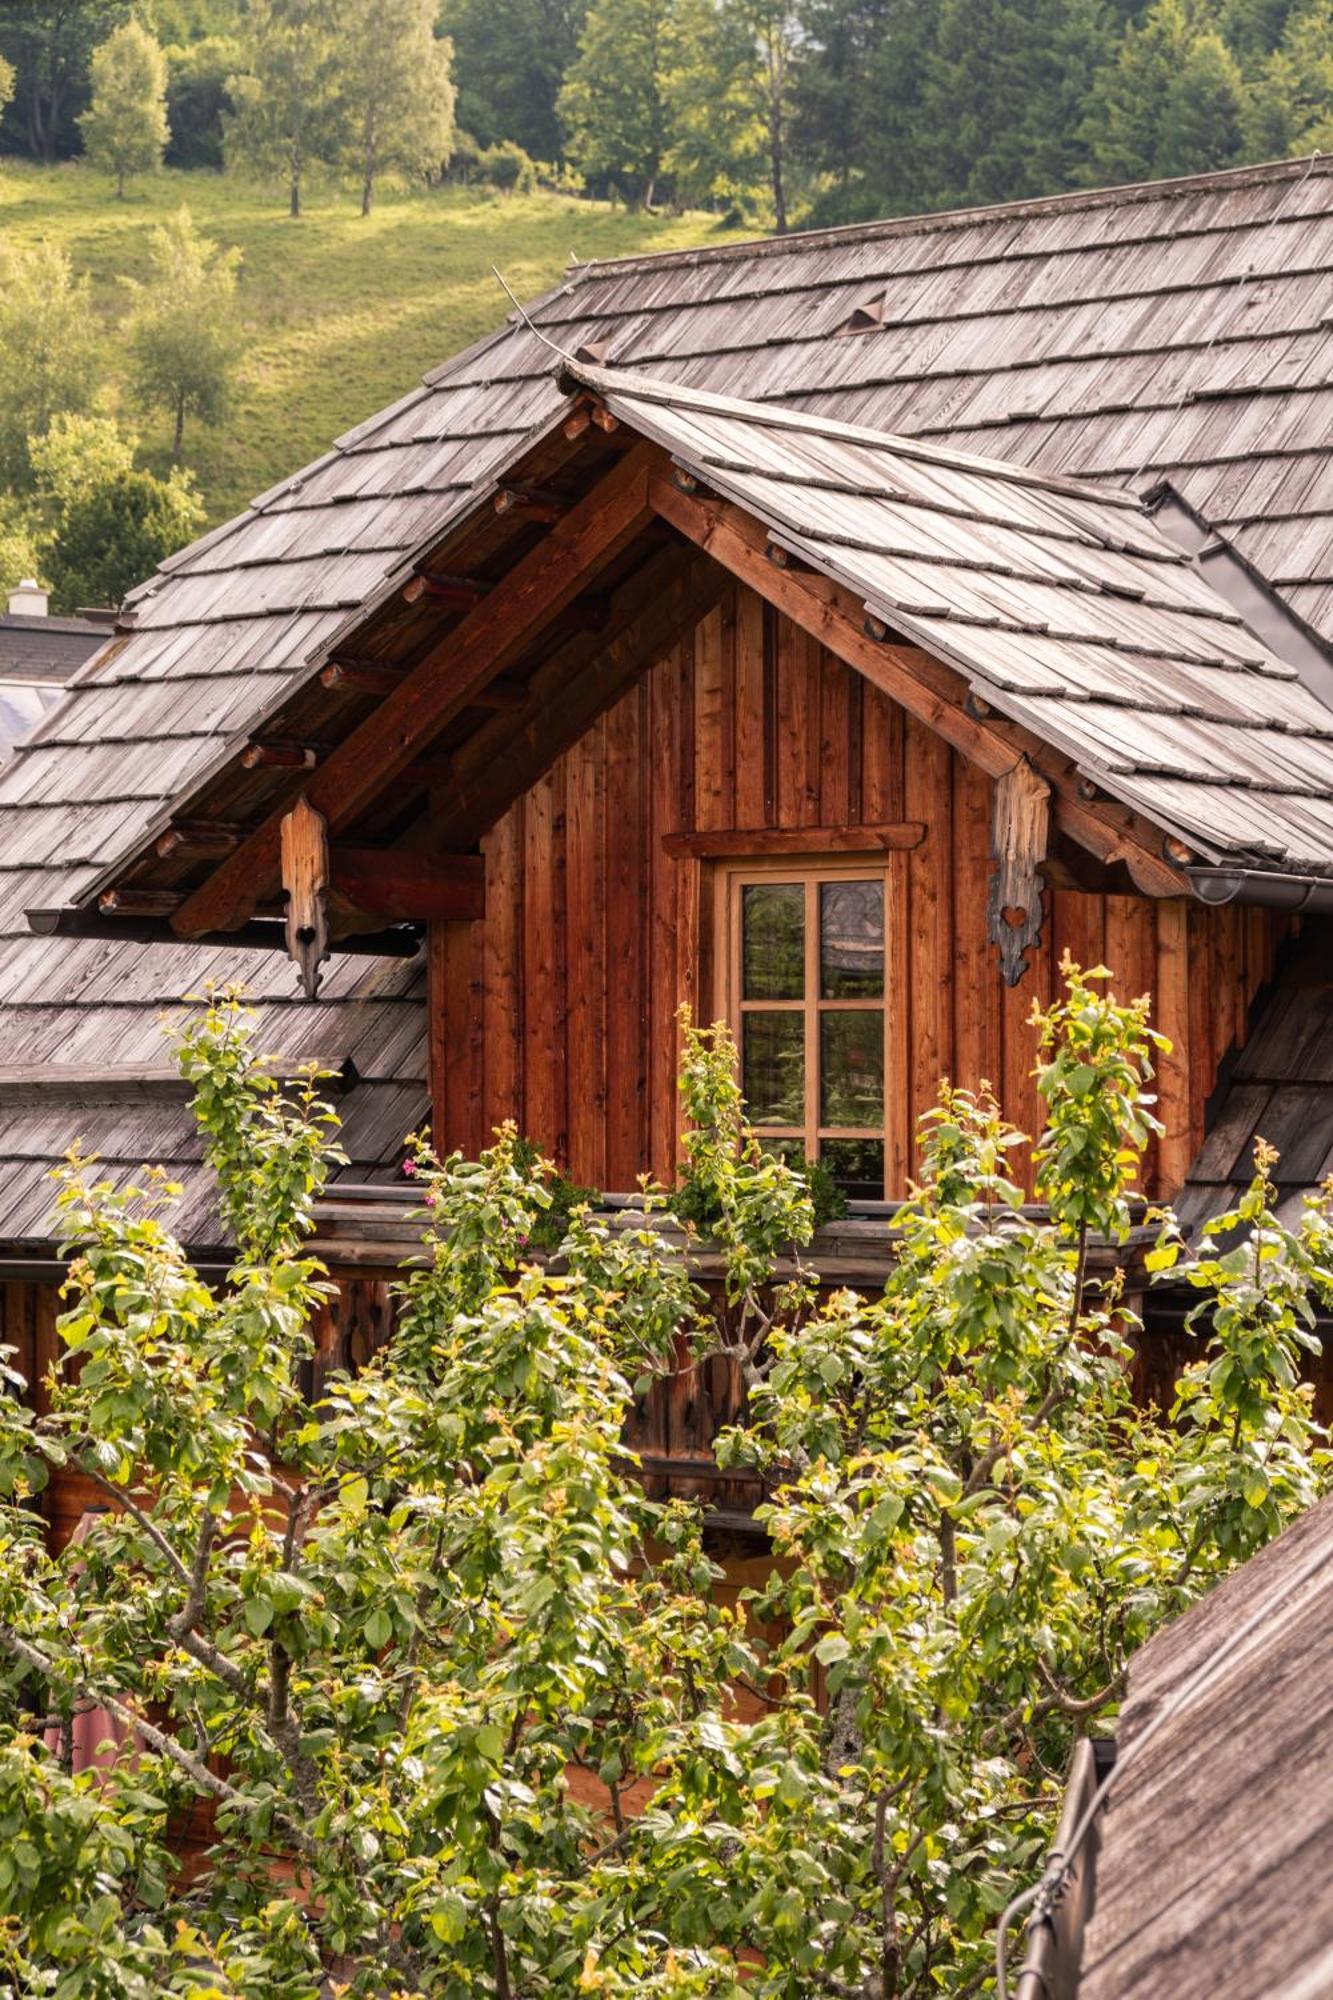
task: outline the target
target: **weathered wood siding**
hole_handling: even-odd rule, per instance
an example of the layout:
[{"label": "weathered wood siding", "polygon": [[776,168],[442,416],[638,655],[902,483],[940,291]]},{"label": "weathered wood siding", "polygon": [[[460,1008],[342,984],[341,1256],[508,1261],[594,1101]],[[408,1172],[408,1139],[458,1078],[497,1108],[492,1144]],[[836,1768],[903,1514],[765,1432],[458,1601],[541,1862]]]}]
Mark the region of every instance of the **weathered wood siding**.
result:
[{"label": "weathered wood siding", "polygon": [[1244,1037],[1249,1002],[1271,972],[1283,921],[1266,914],[1061,890],[1048,894],[1048,921],[1021,985],[1005,988],[985,928],[992,784],[931,733],[749,593],[740,589],[660,663],[519,801],[485,839],[487,915],[481,923],[438,926],[432,945],[432,1062],[441,1143],[475,1151],[507,1116],[591,1185],[626,1191],[645,1170],[669,1177],[677,1147],[675,1010],[682,999],[706,1015],[711,1007],[709,862],[668,857],[661,842],[667,832],[923,821],[925,839],[897,862],[902,893],[890,899],[889,988],[896,995],[899,1078],[890,1077],[890,1156],[899,1193],[910,1167],[910,1134],[944,1074],[965,1085],[991,1079],[1009,1116],[1027,1131],[1039,1122],[1029,1012],[1052,995],[1061,954],[1112,966],[1121,993],[1155,992],[1158,1020],[1176,1046],[1162,1067],[1161,1098],[1170,1133],[1162,1161],[1152,1160],[1152,1193],[1178,1185],[1202,1136],[1205,1102],[1227,1048]]}]

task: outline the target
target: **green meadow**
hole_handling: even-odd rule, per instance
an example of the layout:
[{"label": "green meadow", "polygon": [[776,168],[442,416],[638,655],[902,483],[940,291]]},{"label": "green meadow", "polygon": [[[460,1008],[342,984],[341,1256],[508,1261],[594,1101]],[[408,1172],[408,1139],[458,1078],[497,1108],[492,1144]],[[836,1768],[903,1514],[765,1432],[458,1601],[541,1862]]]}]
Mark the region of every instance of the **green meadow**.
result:
[{"label": "green meadow", "polygon": [[505,195],[485,189],[386,190],[369,219],[360,217],[354,196],[340,187],[312,187],[301,219],[287,217],[283,193],[218,174],[166,171],[130,184],[125,200],[116,200],[110,181],[79,163],[45,169],[7,160],[0,170],[0,229],[11,242],[50,238],[92,279],[94,304],[106,327],[106,405],[138,430],[147,460],[158,470],[169,462],[166,418],[145,421],[125,405],[120,382],[121,326],[129,301],[125,279],[145,276],[152,226],[184,202],[204,232],[243,251],[238,299],[249,343],[232,415],[218,429],[187,428],[185,457],[198,476],[211,521],[224,518],[287,472],[319,454],[340,432],[406,391],[424,372],[498,324],[510,307],[491,270],[496,265],[520,298],[534,295],[559,280],[573,253],[581,262],[719,241],[722,231],[708,215],[646,216],[557,194]]}]

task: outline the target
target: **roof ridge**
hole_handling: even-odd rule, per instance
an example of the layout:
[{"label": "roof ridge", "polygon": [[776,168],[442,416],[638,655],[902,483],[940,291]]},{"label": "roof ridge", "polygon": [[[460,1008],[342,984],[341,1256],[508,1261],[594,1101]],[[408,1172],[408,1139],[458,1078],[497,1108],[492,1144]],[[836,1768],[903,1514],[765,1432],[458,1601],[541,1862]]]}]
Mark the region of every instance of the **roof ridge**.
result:
[{"label": "roof ridge", "polygon": [[1292,178],[1299,171],[1333,173],[1333,154],[1311,154],[1159,180],[1116,183],[1093,189],[1076,189],[1004,203],[986,203],[791,232],[780,236],[756,237],[678,250],[641,253],[627,257],[589,260],[568,272],[568,284],[574,288],[591,278],[603,278],[610,272],[623,273],[796,254],[803,250],[965,227],[982,220],[1020,219],[1081,208],[1126,207],[1213,190],[1219,191]]},{"label": "roof ridge", "polygon": [[1129,489],[1034,470],[1011,461],[960,451],[871,427],[829,419],[782,404],[724,397],[679,385],[666,378],[638,375],[578,362],[570,358],[564,371],[574,382],[601,393],[722,415],[771,428],[785,428],[889,451],[901,457],[994,478],[1071,497],[1116,505],[1142,516],[1144,509],[1139,496]]}]

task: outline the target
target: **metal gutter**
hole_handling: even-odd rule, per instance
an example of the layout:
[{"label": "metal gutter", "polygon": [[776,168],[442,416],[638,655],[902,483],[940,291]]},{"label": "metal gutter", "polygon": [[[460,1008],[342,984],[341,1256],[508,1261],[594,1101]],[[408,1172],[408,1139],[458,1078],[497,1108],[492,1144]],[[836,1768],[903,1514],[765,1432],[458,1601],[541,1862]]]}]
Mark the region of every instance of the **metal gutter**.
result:
[{"label": "metal gutter", "polygon": [[[1064,1892],[1050,1915],[1031,1923],[1026,1933],[1026,1955],[1014,1988],[1015,2000],[1077,2000],[1083,1936],[1095,1902],[1095,1864],[1100,1845],[1100,1822],[1095,1820],[1072,1862]],[[1083,1738],[1076,1743],[1069,1767],[1064,1803],[1049,1862],[1053,1862],[1066,1851],[1085,1810],[1115,1761],[1115,1738]]]},{"label": "metal gutter", "polygon": [[1208,907],[1222,907],[1235,903],[1294,912],[1306,911],[1319,914],[1333,913],[1333,879],[1237,866],[1195,864],[1184,871],[1194,896]]}]

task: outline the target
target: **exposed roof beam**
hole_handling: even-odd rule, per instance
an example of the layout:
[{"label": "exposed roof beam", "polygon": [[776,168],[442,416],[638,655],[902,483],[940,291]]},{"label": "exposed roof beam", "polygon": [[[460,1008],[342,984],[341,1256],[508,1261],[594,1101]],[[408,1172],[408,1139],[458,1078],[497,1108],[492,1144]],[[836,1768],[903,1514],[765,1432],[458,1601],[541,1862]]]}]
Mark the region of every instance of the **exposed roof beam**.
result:
[{"label": "exposed roof beam", "polygon": [[405,849],[378,849],[335,844],[330,851],[330,888],[360,912],[376,917],[413,921],[476,919],[484,915],[485,865],[481,855],[453,855]]},{"label": "exposed roof beam", "polygon": [[[166,917],[119,916],[82,908],[31,909],[25,913],[29,927],[36,935],[99,939],[122,943],[179,945],[180,941]],[[329,949],[335,953],[390,958],[416,957],[421,937],[411,926],[401,925],[389,929],[332,936]],[[231,931],[202,935],[193,941],[202,945],[224,944],[229,948],[286,952],[283,922],[257,919]]]},{"label": "exposed roof beam", "polygon": [[[649,467],[660,454],[642,445],[624,457],[510,571],[506,578],[403,678],[402,684],[322,762],[305,789],[309,803],[326,817],[332,832],[347,827],[524,648],[652,519],[646,494]],[[292,801],[288,798],[185,900],[172,919],[182,937],[238,926],[274,887],[278,877],[281,822]]]},{"label": "exposed roof beam", "polygon": [[478,838],[611,706],[636,678],[711,609],[729,583],[725,571],[705,557],[675,541],[652,557],[614,597],[607,628],[595,641],[584,635],[553,654],[532,676],[529,702],[519,714],[489,721],[459,748],[442,774],[432,808],[432,833],[443,847],[458,848]]},{"label": "exposed roof beam", "polygon": [[968,679],[920,647],[867,634],[865,609],[852,592],[813,572],[775,566],[767,557],[767,531],[733,503],[683,492],[668,472],[655,471],[649,485],[652,509],[993,778],[1003,776],[1025,754],[1052,786],[1057,826],[1105,863],[1124,861],[1141,892],[1155,897],[1188,893],[1186,878],[1162,857],[1162,831],[1140,814],[1111,800],[1087,801],[1079,797],[1079,773],[1074,762],[1021,726],[998,716],[983,720],[968,711]]}]

